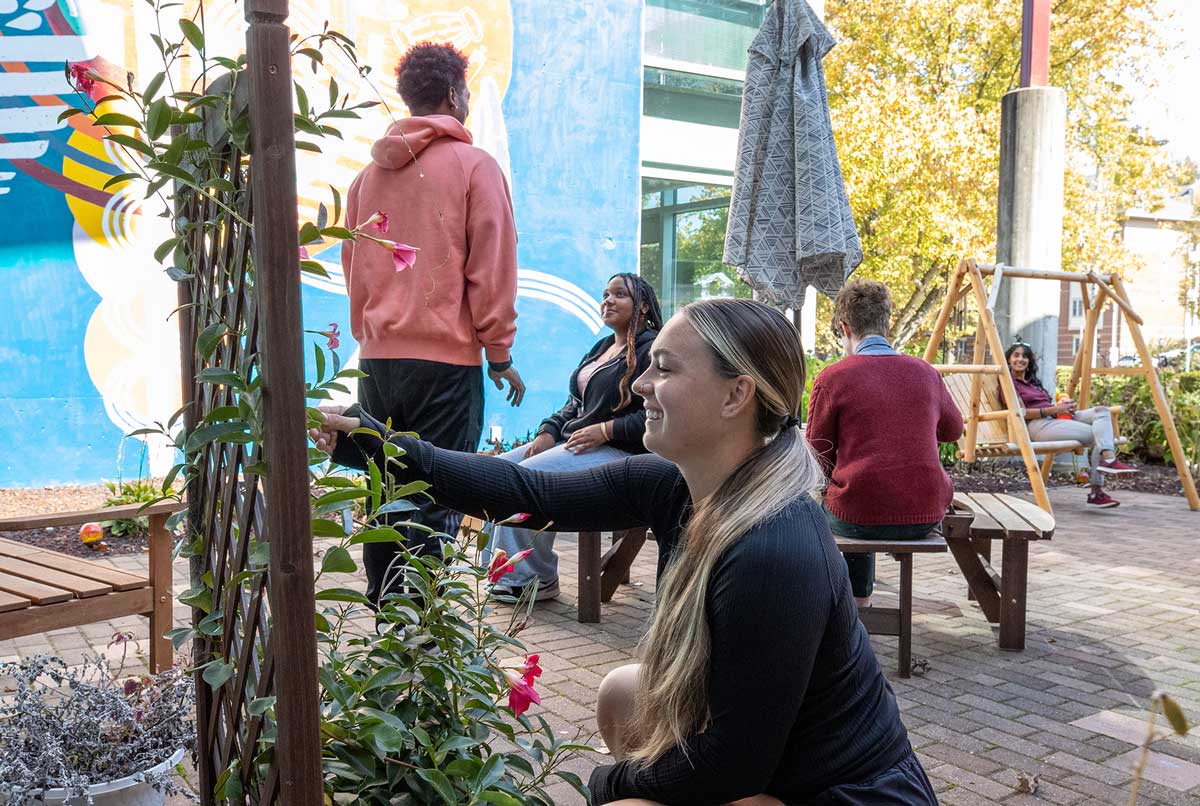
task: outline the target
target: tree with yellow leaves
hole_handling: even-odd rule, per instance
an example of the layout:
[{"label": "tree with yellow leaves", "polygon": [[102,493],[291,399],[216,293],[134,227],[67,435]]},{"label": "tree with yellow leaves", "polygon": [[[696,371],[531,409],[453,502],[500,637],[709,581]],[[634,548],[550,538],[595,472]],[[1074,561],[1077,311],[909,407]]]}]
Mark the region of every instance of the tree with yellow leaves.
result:
[{"label": "tree with yellow leaves", "polygon": [[[1001,97],[1017,85],[1020,52],[1021,0],[828,0],[825,19],[838,44],[824,60],[832,118],[852,208],[862,236],[865,257],[858,273],[887,282],[898,302],[893,338],[901,346],[920,332],[945,293],[946,275],[962,255],[994,255]],[[1050,84],[1066,89],[1068,109],[1063,252],[1063,269],[1127,272],[1137,264],[1120,242],[1121,218],[1130,207],[1156,207],[1156,196],[1170,183],[1171,163],[1160,143],[1129,119],[1135,91],[1148,83],[1144,62],[1162,55],[1166,45],[1158,33],[1161,15],[1154,0],[1056,0],[1052,6]],[[1122,86],[1117,75],[1137,82],[1137,86]]]}]

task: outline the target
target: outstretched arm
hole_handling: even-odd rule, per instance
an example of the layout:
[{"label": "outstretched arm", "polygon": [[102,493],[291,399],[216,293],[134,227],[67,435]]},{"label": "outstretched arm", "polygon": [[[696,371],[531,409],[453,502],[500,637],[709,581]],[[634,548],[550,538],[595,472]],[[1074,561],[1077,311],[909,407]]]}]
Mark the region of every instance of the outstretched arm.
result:
[{"label": "outstretched arm", "polygon": [[[441,506],[495,522],[519,513],[530,515],[521,524],[522,528],[562,531],[606,531],[653,525],[653,514],[661,513],[683,483],[676,466],[656,456],[637,456],[585,470],[557,473],[535,471],[496,457],[440,449],[415,437],[392,433],[375,419],[353,407],[342,414],[332,410],[325,412],[325,427],[311,432],[317,447],[329,453],[337,464],[363,469],[370,460],[399,482],[422,480],[431,484],[430,492]],[[404,453],[399,460],[385,460],[384,437]],[[360,425],[377,433],[348,434]]]}]

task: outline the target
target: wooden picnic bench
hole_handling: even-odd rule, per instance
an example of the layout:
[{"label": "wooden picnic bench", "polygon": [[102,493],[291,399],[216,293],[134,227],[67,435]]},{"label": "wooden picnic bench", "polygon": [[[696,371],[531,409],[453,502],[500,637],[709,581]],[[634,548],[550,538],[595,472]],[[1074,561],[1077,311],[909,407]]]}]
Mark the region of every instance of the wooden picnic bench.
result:
[{"label": "wooden picnic bench", "polygon": [[[1055,530],[1055,519],[1041,508],[1025,500],[1008,495],[984,493],[958,493],[944,522],[945,534],[950,550],[967,582],[970,597],[978,602],[988,622],[1000,624],[998,645],[1002,650],[1021,651],[1025,645],[1028,562],[1028,542],[1038,540],[1051,540]],[[1002,540],[1001,570],[998,574],[991,564],[992,541]]]},{"label": "wooden picnic bench", "polygon": [[900,564],[900,583],[898,607],[860,607],[858,611],[859,619],[870,634],[898,637],[897,670],[900,677],[909,678],[912,670],[911,642],[912,625],[913,556],[917,553],[937,553],[947,551],[947,543],[939,533],[933,532],[923,538],[915,540],[859,540],[834,535],[838,549],[843,553],[888,553]]},{"label": "wooden picnic bench", "polygon": [[0,519],[0,533],[79,525],[90,522],[148,517],[149,523],[149,573],[144,576],[12,540],[0,539],[0,640],[104,621],[129,615],[145,615],[150,621],[149,663],[152,672],[161,672],[173,664],[173,646],[165,634],[173,627],[172,538],[165,525],[169,516],[186,505],[168,500],[143,509],[137,505]]}]

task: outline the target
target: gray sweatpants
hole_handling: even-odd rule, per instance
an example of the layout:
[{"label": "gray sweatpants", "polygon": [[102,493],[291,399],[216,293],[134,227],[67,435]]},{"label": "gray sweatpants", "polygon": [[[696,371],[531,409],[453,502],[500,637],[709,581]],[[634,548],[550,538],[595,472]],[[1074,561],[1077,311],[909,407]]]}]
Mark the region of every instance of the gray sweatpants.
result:
[{"label": "gray sweatpants", "polygon": [[1110,410],[1106,407],[1097,407],[1076,411],[1071,420],[1049,419],[1039,419],[1026,422],[1032,441],[1046,441],[1069,440],[1077,441],[1089,448],[1091,485],[1104,486],[1104,475],[1097,470],[1103,450],[1114,450],[1114,433]]}]

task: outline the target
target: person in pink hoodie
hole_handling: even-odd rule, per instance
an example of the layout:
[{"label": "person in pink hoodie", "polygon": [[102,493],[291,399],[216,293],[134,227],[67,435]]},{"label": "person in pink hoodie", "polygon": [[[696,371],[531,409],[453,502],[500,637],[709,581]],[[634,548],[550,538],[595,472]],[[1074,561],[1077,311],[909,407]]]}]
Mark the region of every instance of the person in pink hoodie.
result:
[{"label": "person in pink hoodie", "polygon": [[[475,452],[482,434],[484,399],[482,361],[486,357],[489,377],[500,390],[508,383],[507,401],[518,406],[526,390],[510,354],[516,332],[517,238],[508,184],[496,160],[474,145],[464,123],[468,117],[467,60],[453,45],[425,43],[410,48],[397,67],[398,92],[412,115],[394,123],[372,149],[372,160],[355,179],[348,190],[346,213],[349,227],[367,226],[370,233],[409,246],[392,251],[368,240],[343,242],[341,259],[349,297],[351,329],[360,349],[359,402],[369,413],[400,431],[412,431],[441,448]],[[363,546],[369,597],[376,604],[402,578],[397,544],[371,543]],[[439,533],[456,534],[462,515],[425,501],[417,512],[402,515]],[[418,529],[407,529],[407,548],[415,553],[439,550],[437,538]]]}]

